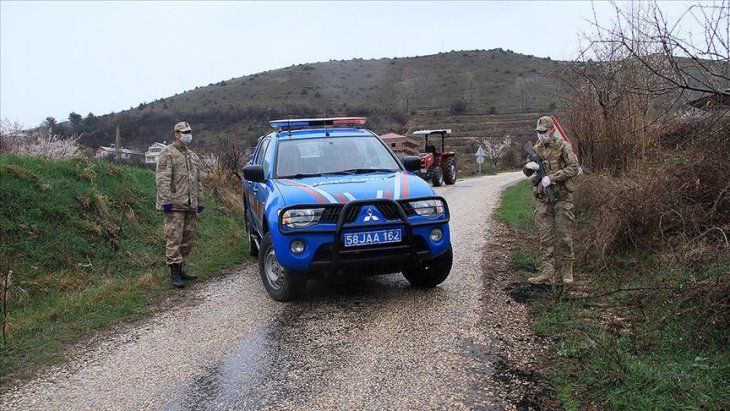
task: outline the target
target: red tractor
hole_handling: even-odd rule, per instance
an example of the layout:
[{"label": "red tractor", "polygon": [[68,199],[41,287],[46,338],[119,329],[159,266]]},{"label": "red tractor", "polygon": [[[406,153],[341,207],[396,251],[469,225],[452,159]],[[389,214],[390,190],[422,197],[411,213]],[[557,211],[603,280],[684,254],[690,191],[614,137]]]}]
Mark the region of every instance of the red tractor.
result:
[{"label": "red tractor", "polygon": [[[455,183],[457,176],[456,153],[452,151],[445,151],[444,138],[451,135],[451,129],[441,129],[437,130],[421,130],[413,133],[415,136],[425,136],[425,152],[419,153],[421,160],[421,170],[415,174],[427,181],[431,181],[434,186],[442,186],[444,183],[450,185]],[[429,143],[429,136],[441,136],[441,149],[439,152],[436,146]]]}]

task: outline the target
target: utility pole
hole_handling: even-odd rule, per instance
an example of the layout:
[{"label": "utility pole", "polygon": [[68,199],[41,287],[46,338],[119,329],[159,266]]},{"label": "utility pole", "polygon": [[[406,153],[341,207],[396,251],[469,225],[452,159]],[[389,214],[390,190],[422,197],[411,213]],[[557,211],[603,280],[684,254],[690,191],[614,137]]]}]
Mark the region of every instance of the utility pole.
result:
[{"label": "utility pole", "polygon": [[121,153],[122,141],[120,131],[120,127],[117,123],[116,128],[115,149],[114,158],[118,160],[121,158]]}]

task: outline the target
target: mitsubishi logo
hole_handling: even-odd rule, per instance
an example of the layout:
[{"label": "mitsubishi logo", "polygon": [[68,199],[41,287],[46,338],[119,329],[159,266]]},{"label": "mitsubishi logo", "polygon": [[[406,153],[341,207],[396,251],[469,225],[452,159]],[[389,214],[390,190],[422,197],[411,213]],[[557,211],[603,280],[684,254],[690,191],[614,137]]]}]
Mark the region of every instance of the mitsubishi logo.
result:
[{"label": "mitsubishi logo", "polygon": [[373,214],[372,208],[368,208],[367,213],[363,221],[365,222],[374,221],[379,221],[379,218]]}]

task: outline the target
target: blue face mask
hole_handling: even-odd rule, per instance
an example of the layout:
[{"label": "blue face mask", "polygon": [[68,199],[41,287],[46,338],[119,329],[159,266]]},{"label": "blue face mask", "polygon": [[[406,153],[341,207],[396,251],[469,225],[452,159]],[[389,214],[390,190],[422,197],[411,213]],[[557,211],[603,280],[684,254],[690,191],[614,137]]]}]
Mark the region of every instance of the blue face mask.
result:
[{"label": "blue face mask", "polygon": [[542,133],[538,132],[537,135],[537,136],[541,142],[546,143],[548,140],[549,142],[550,137],[549,133]]},{"label": "blue face mask", "polygon": [[180,139],[183,143],[187,144],[191,142],[192,140],[192,133],[182,133]]}]

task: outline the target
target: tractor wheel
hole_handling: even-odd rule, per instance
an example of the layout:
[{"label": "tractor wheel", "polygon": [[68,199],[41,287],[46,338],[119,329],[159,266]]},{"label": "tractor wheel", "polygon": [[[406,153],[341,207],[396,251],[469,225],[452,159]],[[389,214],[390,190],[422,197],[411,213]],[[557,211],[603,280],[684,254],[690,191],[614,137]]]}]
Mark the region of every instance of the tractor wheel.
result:
[{"label": "tractor wheel", "polygon": [[443,185],[444,183],[444,176],[443,171],[440,166],[434,166],[432,170],[431,169],[432,181],[433,186],[438,187]]},{"label": "tractor wheel", "polygon": [[451,185],[456,182],[457,174],[456,161],[454,157],[450,157],[446,159],[444,167],[444,180],[447,185]]}]

